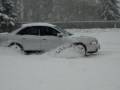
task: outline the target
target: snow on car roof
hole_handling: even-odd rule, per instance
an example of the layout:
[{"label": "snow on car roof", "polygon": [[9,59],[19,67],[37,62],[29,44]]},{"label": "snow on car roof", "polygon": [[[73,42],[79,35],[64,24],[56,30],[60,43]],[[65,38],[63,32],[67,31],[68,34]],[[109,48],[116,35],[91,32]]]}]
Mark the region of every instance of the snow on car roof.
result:
[{"label": "snow on car roof", "polygon": [[54,25],[49,23],[27,23],[29,24],[25,24],[21,25],[24,27],[31,26],[48,26],[52,27],[56,25]]}]

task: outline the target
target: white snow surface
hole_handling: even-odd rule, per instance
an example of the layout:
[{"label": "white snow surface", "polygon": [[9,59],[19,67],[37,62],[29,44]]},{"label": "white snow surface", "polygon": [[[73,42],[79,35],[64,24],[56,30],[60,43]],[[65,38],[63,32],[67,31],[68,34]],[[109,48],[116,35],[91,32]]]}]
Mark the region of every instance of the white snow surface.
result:
[{"label": "white snow surface", "polygon": [[13,50],[6,48],[0,47],[0,90],[120,90],[120,39],[120,30],[118,29],[82,29],[84,30],[76,29],[71,29],[68,31],[70,31],[77,34],[75,35],[83,35],[92,36],[96,37],[99,41],[101,45],[101,49],[98,54],[91,55],[87,57],[79,57],[76,52],[71,52],[74,50],[66,50],[66,51],[56,55],[55,50],[41,55],[39,54],[23,55],[19,53],[17,53]]}]

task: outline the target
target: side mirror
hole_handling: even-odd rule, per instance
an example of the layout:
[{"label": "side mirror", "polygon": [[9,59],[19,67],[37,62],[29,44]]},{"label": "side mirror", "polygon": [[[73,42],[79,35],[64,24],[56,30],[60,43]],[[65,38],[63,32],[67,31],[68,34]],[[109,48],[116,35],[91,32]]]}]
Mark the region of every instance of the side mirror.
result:
[{"label": "side mirror", "polygon": [[57,36],[59,37],[63,37],[63,34],[62,33],[58,33]]}]

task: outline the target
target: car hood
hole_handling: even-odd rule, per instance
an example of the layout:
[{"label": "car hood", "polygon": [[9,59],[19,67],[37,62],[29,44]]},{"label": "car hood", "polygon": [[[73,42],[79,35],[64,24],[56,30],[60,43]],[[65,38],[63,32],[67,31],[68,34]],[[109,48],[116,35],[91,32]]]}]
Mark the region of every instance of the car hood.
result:
[{"label": "car hood", "polygon": [[3,32],[5,33],[0,33],[0,35],[10,34],[7,32]]},{"label": "car hood", "polygon": [[0,38],[4,36],[6,36],[10,33],[4,32],[6,33],[0,33]]},{"label": "car hood", "polygon": [[0,39],[6,37],[7,35],[7,38],[10,34],[11,36],[11,33],[6,32],[4,33],[0,33]]}]

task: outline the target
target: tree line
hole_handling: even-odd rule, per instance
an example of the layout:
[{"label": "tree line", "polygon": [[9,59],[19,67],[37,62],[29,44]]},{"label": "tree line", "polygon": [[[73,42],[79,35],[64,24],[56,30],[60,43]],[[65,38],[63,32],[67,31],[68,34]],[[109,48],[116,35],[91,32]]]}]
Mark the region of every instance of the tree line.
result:
[{"label": "tree line", "polygon": [[[90,16],[93,16],[97,14],[101,20],[120,20],[120,5],[118,0],[99,0],[99,4],[96,8],[96,6],[92,6],[91,8],[91,5],[87,3],[87,4],[84,2],[75,2],[81,4],[77,6],[76,5],[74,1],[75,0],[71,0],[71,2],[68,1],[70,0],[64,0],[64,3],[57,4],[57,0],[52,0],[53,3],[51,3],[51,0],[45,0],[43,3],[42,0],[39,3],[35,0],[37,2],[36,5],[39,9],[37,9],[38,8],[34,7],[34,3],[32,7],[27,11],[29,12],[24,12],[24,17],[25,17],[23,21],[25,21],[26,21],[26,18],[31,21],[31,22],[35,20],[35,21],[39,19],[41,21],[72,21],[74,16],[74,20],[78,20],[76,21],[82,20],[78,18],[81,17],[84,21],[85,19],[85,18],[89,19],[93,18]],[[0,11],[0,27],[8,27],[15,26],[16,22],[17,23],[20,15],[22,15],[23,11],[21,9],[22,7],[16,9],[16,7],[23,6],[24,3],[19,1],[19,3],[17,4],[14,2],[17,0],[1,0]],[[66,2],[67,6],[66,7],[62,7]],[[34,12],[32,12],[36,10],[37,10],[38,13],[34,14]],[[33,18],[33,15],[35,19],[34,20],[30,19]],[[42,13],[39,12],[40,11],[42,11]],[[27,4],[26,4],[26,5],[30,6]],[[26,8],[23,9],[26,10]],[[97,10],[96,11],[96,12],[93,11]],[[23,20],[19,20],[20,21],[22,21]],[[49,9],[46,9],[47,8]],[[89,15],[90,14],[92,15]]]}]

